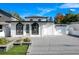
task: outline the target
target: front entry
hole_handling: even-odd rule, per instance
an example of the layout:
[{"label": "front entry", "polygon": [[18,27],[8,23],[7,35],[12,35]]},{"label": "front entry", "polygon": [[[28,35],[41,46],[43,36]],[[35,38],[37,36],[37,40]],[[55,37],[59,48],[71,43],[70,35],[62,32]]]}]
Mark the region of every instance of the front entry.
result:
[{"label": "front entry", "polygon": [[5,37],[10,37],[11,35],[11,31],[9,30],[11,30],[9,26],[7,25],[5,25]]},{"label": "front entry", "polygon": [[39,35],[39,24],[35,22],[36,23],[34,23],[31,25],[32,29],[31,28],[32,32],[32,35]]}]

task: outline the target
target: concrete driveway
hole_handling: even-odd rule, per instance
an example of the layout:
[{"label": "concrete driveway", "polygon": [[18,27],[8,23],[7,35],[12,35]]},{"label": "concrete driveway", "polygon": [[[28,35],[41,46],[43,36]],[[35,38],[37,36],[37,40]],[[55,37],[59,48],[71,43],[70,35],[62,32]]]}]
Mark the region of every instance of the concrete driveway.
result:
[{"label": "concrete driveway", "polygon": [[77,37],[75,37],[63,35],[64,36],[52,36],[38,37],[32,38],[32,44],[29,49],[28,51],[29,51],[28,55],[64,55],[75,54],[79,54],[79,38]]}]

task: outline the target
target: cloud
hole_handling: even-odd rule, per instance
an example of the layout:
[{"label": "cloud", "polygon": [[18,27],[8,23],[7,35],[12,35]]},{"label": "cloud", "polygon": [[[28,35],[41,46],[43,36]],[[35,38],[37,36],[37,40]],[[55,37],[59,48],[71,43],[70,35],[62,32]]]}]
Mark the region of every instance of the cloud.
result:
[{"label": "cloud", "polygon": [[34,16],[42,16],[55,10],[56,9],[48,8],[38,8],[35,10],[33,10],[37,12],[34,13],[30,12],[22,14],[21,17],[24,18],[22,17]]},{"label": "cloud", "polygon": [[38,8],[38,11],[41,11],[37,14],[35,15],[42,16],[50,12],[55,10],[56,9],[48,8]]},{"label": "cloud", "polygon": [[70,9],[70,11],[76,11],[76,9]]},{"label": "cloud", "polygon": [[59,7],[62,8],[79,8],[79,3],[65,3],[67,4],[63,4]]}]

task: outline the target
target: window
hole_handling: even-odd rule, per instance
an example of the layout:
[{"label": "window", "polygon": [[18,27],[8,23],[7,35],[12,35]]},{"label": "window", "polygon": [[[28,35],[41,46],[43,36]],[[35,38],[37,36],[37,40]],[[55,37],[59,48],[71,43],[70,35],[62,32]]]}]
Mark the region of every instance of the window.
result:
[{"label": "window", "polygon": [[33,19],[30,19],[30,21],[33,21]]},{"label": "window", "polygon": [[39,24],[38,23],[34,23],[30,26],[32,26],[32,34],[34,35],[38,35],[39,33]]},{"label": "window", "polygon": [[2,25],[0,25],[0,32],[2,32]]},{"label": "window", "polygon": [[41,19],[38,19],[38,21],[41,21]]},{"label": "window", "polygon": [[0,14],[0,17],[2,17],[2,14]]},{"label": "window", "polygon": [[29,24],[26,24],[26,33],[29,33]]},{"label": "window", "polygon": [[23,33],[23,24],[19,22],[20,23],[16,24],[16,34],[18,35],[22,35]]},{"label": "window", "polygon": [[0,17],[2,17],[1,15]]}]

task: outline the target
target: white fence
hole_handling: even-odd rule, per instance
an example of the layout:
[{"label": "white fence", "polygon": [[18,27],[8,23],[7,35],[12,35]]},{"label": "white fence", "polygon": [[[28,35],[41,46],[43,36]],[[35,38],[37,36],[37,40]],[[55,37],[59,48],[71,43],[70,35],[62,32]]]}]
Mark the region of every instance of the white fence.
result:
[{"label": "white fence", "polygon": [[79,24],[77,23],[75,24],[69,24],[71,25],[65,24],[55,24],[56,31],[61,33],[64,34],[68,34],[72,35],[79,36]]},{"label": "white fence", "polygon": [[65,24],[55,24],[56,31],[63,34],[67,34],[67,26],[69,25]]}]

